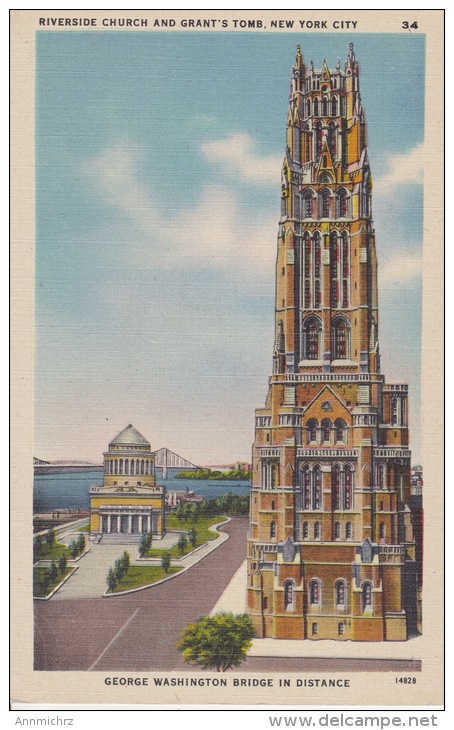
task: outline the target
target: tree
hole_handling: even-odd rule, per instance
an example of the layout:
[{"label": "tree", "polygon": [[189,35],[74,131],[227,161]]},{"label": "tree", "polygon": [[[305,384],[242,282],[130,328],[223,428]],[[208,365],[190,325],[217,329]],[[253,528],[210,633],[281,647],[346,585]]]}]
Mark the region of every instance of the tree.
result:
[{"label": "tree", "polygon": [[184,507],[182,503],[179,503],[177,508],[176,511],[176,515],[178,522],[181,522],[184,517]]},{"label": "tree", "polygon": [[85,538],[83,534],[84,533],[80,533],[77,541],[77,545],[80,553],[82,553],[84,551],[85,547]]},{"label": "tree", "polygon": [[198,538],[198,534],[196,529],[195,526],[192,526],[189,531],[189,540],[193,548],[194,547],[195,547]]},{"label": "tree", "polygon": [[55,541],[56,534],[54,528],[50,527],[47,532],[45,537],[47,544],[51,549]]},{"label": "tree", "polygon": [[113,591],[118,583],[116,574],[114,569],[111,567],[109,570],[107,577],[107,583],[109,590]]},{"label": "tree", "polygon": [[188,545],[188,541],[186,536],[185,534],[181,534],[178,541],[177,546],[179,550],[182,555],[184,554],[186,550]]},{"label": "tree", "polygon": [[246,656],[255,635],[255,631],[249,616],[245,614],[237,615],[230,613],[220,613],[213,616],[202,617],[198,622],[187,626],[178,644],[178,648],[183,652],[184,659],[190,663],[206,669],[215,669],[221,672],[235,666],[239,666]]},{"label": "tree", "polygon": [[79,550],[78,546],[74,540],[72,540],[68,547],[68,548],[73,559],[75,559],[79,552]]},{"label": "tree", "polygon": [[42,551],[42,540],[40,535],[38,535],[34,538],[33,545],[33,559],[35,563],[39,558]]},{"label": "tree", "polygon": [[55,581],[58,575],[58,570],[57,565],[53,560],[50,567],[50,581],[53,582]]},{"label": "tree", "polygon": [[67,564],[67,560],[66,556],[63,554],[59,556],[58,567],[61,574],[64,574],[66,570]]},{"label": "tree", "polygon": [[143,533],[139,544],[139,552],[140,556],[142,556],[151,548],[152,542],[152,536],[151,532],[145,532],[147,533]]},{"label": "tree", "polygon": [[171,565],[171,556],[170,552],[167,551],[163,553],[161,561],[161,565],[163,569],[166,574],[168,573]]}]

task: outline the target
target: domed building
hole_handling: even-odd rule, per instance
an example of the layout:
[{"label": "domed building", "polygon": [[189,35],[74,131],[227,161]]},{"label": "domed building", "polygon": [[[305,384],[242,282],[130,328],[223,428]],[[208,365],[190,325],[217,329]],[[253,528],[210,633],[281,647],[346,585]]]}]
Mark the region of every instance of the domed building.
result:
[{"label": "domed building", "polygon": [[155,455],[151,450],[150,443],[130,424],[109,443],[108,450],[104,454],[104,476],[102,484],[93,485],[90,489],[90,509],[91,513],[90,540],[110,536],[119,541],[133,542],[140,539],[140,535],[150,531],[155,538],[161,538],[165,533],[165,487],[156,484],[155,469]]}]

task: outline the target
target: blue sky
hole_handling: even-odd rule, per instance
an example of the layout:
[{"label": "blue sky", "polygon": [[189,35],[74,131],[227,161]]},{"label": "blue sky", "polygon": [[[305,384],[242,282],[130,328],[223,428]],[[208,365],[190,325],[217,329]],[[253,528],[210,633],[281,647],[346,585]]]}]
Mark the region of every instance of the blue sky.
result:
[{"label": "blue sky", "polygon": [[308,62],[344,63],[352,39],[361,70],[360,89],[368,123],[369,154],[374,182],[374,216],[379,264],[380,339],[383,371],[389,381],[410,382],[413,459],[419,461],[421,310],[421,267],[423,212],[422,144],[424,139],[424,36],[260,33],[78,32],[37,32],[36,137],[37,198],[36,291],[36,352],[35,455],[41,458],[79,458],[99,461],[110,438],[131,422],[157,447],[166,446],[196,463],[228,463],[237,459],[250,459],[255,407],[263,407],[271,368],[274,319],[274,259],[280,204],[280,166],[283,158],[290,72],[298,42]]}]

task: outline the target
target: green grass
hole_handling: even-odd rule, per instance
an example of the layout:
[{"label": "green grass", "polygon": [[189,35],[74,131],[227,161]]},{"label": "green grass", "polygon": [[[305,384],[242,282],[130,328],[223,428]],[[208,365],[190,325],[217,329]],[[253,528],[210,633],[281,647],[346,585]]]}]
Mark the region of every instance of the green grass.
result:
[{"label": "green grass", "polygon": [[83,532],[89,532],[90,528],[90,523],[86,523],[88,524],[82,526],[78,528],[78,531]]},{"label": "green grass", "polygon": [[186,549],[182,554],[177,545],[169,549],[153,547],[146,553],[144,557],[159,557],[165,552],[170,552],[172,557],[181,557],[191,552],[198,547],[203,544],[218,537],[219,532],[215,531],[210,531],[209,527],[215,524],[226,520],[225,515],[218,515],[207,517],[200,517],[197,522],[185,521],[178,521],[174,513],[166,514],[166,525],[168,530],[174,530],[189,531],[193,525],[197,532],[197,541],[194,546],[189,541]]},{"label": "green grass", "polygon": [[34,597],[44,597],[50,593],[64,578],[75,569],[72,567],[67,567],[63,575],[59,570],[58,575],[54,581],[48,584],[47,589],[43,586],[42,581],[45,573],[48,569],[44,567],[38,567],[33,569],[33,593]]},{"label": "green grass", "polygon": [[127,573],[113,591],[107,591],[110,593],[116,593],[151,584],[180,571],[183,568],[171,566],[166,574],[161,566],[146,566],[132,565],[129,568]]},{"label": "green grass", "polygon": [[61,555],[65,555],[68,560],[72,558],[71,554],[67,546],[62,543],[55,541],[51,548],[44,540],[42,546],[39,552],[38,560],[44,559],[48,559],[57,561]]}]

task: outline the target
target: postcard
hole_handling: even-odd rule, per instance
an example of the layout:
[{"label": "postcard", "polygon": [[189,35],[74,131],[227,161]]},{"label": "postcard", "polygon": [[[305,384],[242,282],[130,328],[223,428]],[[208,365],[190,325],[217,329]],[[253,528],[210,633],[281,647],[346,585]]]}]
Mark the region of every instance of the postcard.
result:
[{"label": "postcard", "polygon": [[11,10],[12,228],[12,584],[11,701],[24,707],[40,704],[166,706],[443,707],[443,313],[442,276],[443,10]]}]

